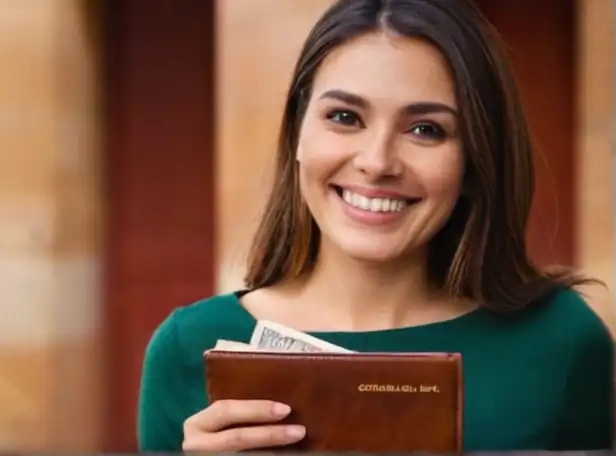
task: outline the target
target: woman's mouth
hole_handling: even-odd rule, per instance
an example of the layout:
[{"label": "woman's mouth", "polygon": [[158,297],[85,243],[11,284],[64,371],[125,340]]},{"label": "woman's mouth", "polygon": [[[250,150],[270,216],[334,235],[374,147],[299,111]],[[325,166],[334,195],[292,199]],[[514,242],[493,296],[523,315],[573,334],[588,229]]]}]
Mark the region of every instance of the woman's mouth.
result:
[{"label": "woman's mouth", "polygon": [[347,209],[347,214],[357,221],[371,225],[375,224],[380,225],[395,221],[401,216],[403,211],[420,200],[419,198],[405,198],[386,196],[369,196],[355,192],[350,189],[337,186],[333,186],[334,190]]},{"label": "woman's mouth", "polygon": [[385,198],[369,198],[365,196],[354,193],[352,191],[344,189],[342,192],[342,199],[347,203],[354,207],[364,210],[374,212],[398,212],[404,209],[408,204],[405,200]]},{"label": "woman's mouth", "polygon": [[403,198],[381,197],[370,197],[354,192],[350,189],[334,186],[334,189],[340,198],[341,198],[348,204],[354,207],[365,211],[376,212],[382,212],[386,213],[391,212],[400,212],[409,205],[415,203],[420,199],[416,198]]}]

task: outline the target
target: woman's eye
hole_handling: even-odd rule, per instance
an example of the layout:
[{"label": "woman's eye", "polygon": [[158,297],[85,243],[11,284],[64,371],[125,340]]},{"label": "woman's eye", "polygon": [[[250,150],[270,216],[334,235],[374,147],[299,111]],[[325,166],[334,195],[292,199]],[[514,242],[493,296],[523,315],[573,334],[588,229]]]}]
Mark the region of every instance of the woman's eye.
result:
[{"label": "woman's eye", "polygon": [[446,134],[443,128],[435,124],[429,123],[424,123],[413,126],[409,131],[409,132],[416,136],[426,139],[430,139],[432,140],[445,138]]},{"label": "woman's eye", "polygon": [[354,113],[350,111],[339,110],[331,112],[327,115],[327,119],[335,123],[345,126],[356,126],[361,123],[359,117]]}]

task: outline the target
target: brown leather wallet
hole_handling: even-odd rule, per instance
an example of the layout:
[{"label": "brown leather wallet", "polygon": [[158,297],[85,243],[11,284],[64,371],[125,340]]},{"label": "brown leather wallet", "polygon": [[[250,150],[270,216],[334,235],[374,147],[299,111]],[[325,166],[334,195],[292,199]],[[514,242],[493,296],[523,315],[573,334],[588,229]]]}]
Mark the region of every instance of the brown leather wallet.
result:
[{"label": "brown leather wallet", "polygon": [[283,422],[305,425],[307,434],[303,440],[284,449],[317,451],[402,452],[462,452],[463,393],[462,360],[459,354],[416,353],[402,354],[352,353],[282,353],[211,350],[204,354],[209,402],[227,399],[265,399],[286,403],[293,411]]}]

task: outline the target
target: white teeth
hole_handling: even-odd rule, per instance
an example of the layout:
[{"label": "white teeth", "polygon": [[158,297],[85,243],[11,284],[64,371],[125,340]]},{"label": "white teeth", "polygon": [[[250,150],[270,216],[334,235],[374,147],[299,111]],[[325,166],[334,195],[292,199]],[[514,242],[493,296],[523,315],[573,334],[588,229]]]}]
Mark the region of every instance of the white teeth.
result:
[{"label": "white teeth", "polygon": [[373,212],[398,212],[405,208],[408,204],[405,200],[392,199],[386,198],[370,198],[351,192],[350,190],[344,189],[342,193],[343,200],[349,204],[360,209]]}]

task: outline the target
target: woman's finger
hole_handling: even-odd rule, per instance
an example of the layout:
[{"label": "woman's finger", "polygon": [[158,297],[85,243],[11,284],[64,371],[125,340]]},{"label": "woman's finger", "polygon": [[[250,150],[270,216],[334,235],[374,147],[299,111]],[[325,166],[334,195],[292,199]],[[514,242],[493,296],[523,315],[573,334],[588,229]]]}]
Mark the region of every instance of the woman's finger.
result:
[{"label": "woman's finger", "polygon": [[302,439],[305,435],[305,427],[296,425],[269,425],[265,426],[260,426],[236,428],[209,434],[197,434],[194,438],[186,440],[183,446],[183,451],[242,451],[246,450],[270,447],[276,447],[294,443]]},{"label": "woman's finger", "polygon": [[216,432],[224,429],[232,425],[250,423],[264,423],[277,421],[287,416],[290,412],[290,407],[284,404],[266,400],[222,400],[213,403],[207,408],[201,412],[189,418],[185,424],[185,429],[197,429],[202,432]]}]

